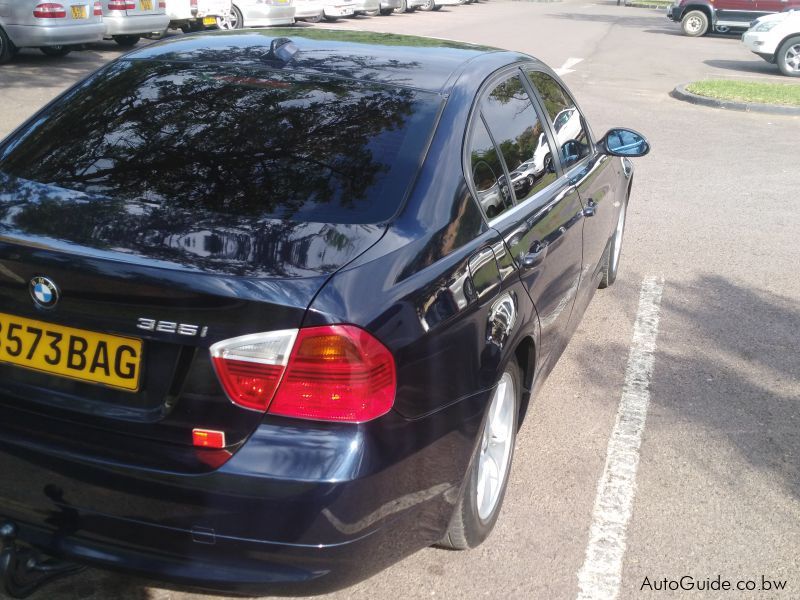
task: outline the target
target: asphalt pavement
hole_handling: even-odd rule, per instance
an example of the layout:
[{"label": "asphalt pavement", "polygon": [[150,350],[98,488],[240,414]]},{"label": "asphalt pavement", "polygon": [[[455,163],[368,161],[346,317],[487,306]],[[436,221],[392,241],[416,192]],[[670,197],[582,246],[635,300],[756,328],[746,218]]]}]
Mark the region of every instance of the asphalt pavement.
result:
[{"label": "asphalt pavement", "polygon": [[[625,385],[641,339],[634,336],[643,282],[664,282],[657,306],[658,326],[653,335],[644,407],[646,416],[636,444],[627,448],[634,473],[626,493],[629,518],[617,532],[619,598],[800,598],[800,416],[800,212],[798,204],[800,117],[732,112],[682,103],[667,95],[678,84],[709,77],[751,78],[790,83],[731,36],[684,37],[661,11],[579,1],[544,3],[493,0],[434,12],[351,19],[315,27],[360,29],[450,38],[529,52],[562,71],[598,137],[614,125],[628,126],[647,134],[653,149],[636,166],[620,274],[613,288],[599,291],[555,371],[533,403],[520,433],[504,508],[494,534],[480,548],[462,553],[427,548],[361,584],[329,596],[333,599],[414,598],[577,598],[581,592],[578,574],[599,561],[587,553],[593,526],[609,516],[596,509],[596,498],[616,453],[609,450],[630,387]],[[0,136],[7,133],[65,87],[122,52],[107,43],[57,60],[27,50],[0,71]],[[38,593],[34,600],[110,599],[185,600],[202,597],[164,589],[148,582],[93,570]],[[697,591],[718,581],[755,590]],[[692,591],[658,591],[681,579]],[[786,582],[779,592],[773,581]]]}]

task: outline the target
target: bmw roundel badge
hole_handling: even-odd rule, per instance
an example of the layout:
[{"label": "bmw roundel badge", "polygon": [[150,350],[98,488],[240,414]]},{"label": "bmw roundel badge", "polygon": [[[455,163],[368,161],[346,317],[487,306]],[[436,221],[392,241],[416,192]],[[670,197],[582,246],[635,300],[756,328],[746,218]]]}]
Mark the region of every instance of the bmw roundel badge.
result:
[{"label": "bmw roundel badge", "polygon": [[59,292],[58,288],[54,282],[48,278],[43,276],[37,276],[31,279],[29,286],[30,294],[35,304],[43,308],[49,309],[54,307],[57,303],[59,299]]}]

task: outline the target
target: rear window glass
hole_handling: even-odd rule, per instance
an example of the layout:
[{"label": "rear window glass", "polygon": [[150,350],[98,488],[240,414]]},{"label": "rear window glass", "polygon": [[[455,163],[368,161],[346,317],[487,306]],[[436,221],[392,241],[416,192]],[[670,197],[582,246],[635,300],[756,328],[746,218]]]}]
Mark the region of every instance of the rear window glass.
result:
[{"label": "rear window glass", "polygon": [[440,101],[436,94],[351,81],[269,71],[246,72],[228,64],[223,67],[144,61],[117,62],[52,106],[47,115],[7,142],[0,156],[0,198],[17,192],[62,200],[80,196],[81,202],[104,202],[127,215],[187,210],[205,218],[217,216],[219,220],[284,219],[295,221],[346,224],[378,223],[393,217],[412,181],[433,126]]}]

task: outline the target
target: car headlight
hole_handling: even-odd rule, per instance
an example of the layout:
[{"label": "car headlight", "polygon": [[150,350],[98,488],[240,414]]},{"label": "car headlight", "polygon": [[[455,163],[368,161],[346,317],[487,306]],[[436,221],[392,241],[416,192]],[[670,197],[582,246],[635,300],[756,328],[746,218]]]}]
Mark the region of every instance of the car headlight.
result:
[{"label": "car headlight", "polygon": [[755,26],[751,31],[758,32],[766,32],[771,30],[778,25],[778,21],[766,21]]}]

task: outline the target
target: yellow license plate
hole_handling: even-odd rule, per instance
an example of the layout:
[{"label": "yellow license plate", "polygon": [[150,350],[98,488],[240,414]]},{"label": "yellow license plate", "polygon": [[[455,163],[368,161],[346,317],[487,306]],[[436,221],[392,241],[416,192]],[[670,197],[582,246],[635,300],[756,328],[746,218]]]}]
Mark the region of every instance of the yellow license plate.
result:
[{"label": "yellow license plate", "polygon": [[215,17],[204,17],[202,20],[203,25],[210,26],[218,24]]},{"label": "yellow license plate", "polygon": [[141,0],[140,4],[141,8],[141,10],[146,11],[150,11],[153,9],[153,5],[152,0]]},{"label": "yellow license plate", "polygon": [[134,392],[138,391],[143,348],[143,340],[112,335],[63,326],[31,319],[0,313],[0,361],[22,367],[50,374],[108,386]]},{"label": "yellow license plate", "polygon": [[88,6],[84,5],[78,6],[71,6],[71,13],[73,19],[88,19]]}]

